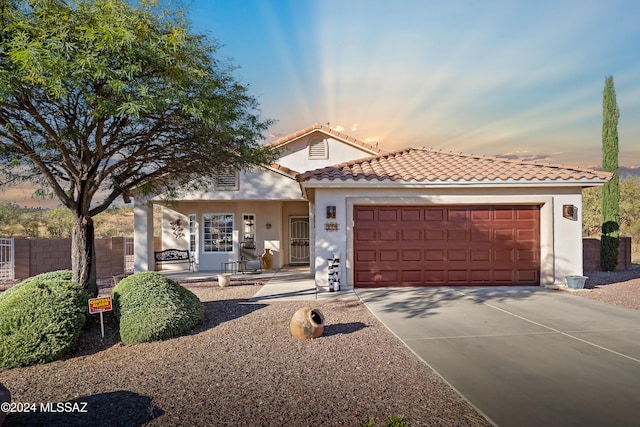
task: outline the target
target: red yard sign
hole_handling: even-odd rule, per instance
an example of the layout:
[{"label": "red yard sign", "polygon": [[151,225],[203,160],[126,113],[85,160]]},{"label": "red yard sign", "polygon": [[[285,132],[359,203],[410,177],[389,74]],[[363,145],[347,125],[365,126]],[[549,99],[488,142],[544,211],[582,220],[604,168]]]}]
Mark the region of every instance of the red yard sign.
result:
[{"label": "red yard sign", "polygon": [[94,314],[112,310],[112,301],[110,295],[105,297],[93,298],[88,300],[89,308],[89,314]]}]

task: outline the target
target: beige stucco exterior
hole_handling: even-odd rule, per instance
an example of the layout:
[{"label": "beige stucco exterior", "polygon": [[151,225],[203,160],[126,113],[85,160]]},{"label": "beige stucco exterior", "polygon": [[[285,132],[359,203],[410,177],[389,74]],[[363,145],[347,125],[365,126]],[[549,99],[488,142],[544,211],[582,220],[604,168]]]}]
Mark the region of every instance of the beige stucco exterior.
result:
[{"label": "beige stucco exterior", "polygon": [[[353,229],[353,205],[360,205],[521,205],[540,205],[541,261],[541,285],[563,284],[566,275],[582,274],[582,216],[579,209],[575,218],[570,219],[562,217],[562,205],[581,206],[581,187],[569,187],[532,188],[524,187],[483,187],[479,186],[471,188],[429,187],[403,189],[378,187],[379,188],[315,188],[313,205],[315,209],[315,269],[316,283],[320,286],[327,286],[328,260],[336,252],[345,260],[342,280],[349,288],[353,287]],[[336,205],[336,221],[325,219],[326,206]],[[337,231],[327,230],[325,226],[327,222],[337,223]]]},{"label": "beige stucco exterior", "polygon": [[[162,248],[189,249],[189,218],[195,219],[195,255],[200,271],[220,271],[226,262],[237,261],[247,254],[242,245],[243,215],[252,215],[255,220],[255,245],[254,256],[259,257],[267,247],[274,253],[274,267],[279,268],[292,262],[292,238],[290,224],[293,219],[308,218],[309,268],[315,276],[317,287],[328,289],[328,259],[337,254],[342,259],[341,282],[348,288],[354,287],[353,268],[353,210],[356,205],[532,205],[540,206],[540,285],[556,285],[564,283],[566,275],[579,275],[583,273],[581,192],[584,187],[602,184],[606,180],[506,180],[451,182],[418,182],[402,180],[330,179],[315,178],[296,181],[297,174],[372,156],[381,153],[379,149],[322,127],[314,126],[272,145],[280,156],[277,165],[240,173],[237,188],[228,190],[183,191],[178,200],[167,201],[165,195],[149,198],[135,197],[135,271],[153,270],[153,205],[162,205]],[[202,223],[205,214],[227,214],[233,217],[233,246],[231,251],[215,253],[203,251]],[[326,142],[326,159],[310,155],[309,144],[320,141]],[[571,218],[563,217],[563,205],[575,206],[577,213]],[[336,219],[327,219],[327,206],[336,206]],[[183,264],[167,264],[164,269],[185,269]]]}]

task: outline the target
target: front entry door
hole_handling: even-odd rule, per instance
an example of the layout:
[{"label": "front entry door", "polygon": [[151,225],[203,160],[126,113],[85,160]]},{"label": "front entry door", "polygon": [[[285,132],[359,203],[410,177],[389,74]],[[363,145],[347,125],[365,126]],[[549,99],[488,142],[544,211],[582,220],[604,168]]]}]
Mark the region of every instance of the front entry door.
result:
[{"label": "front entry door", "polygon": [[289,264],[296,265],[309,264],[310,260],[309,235],[309,216],[293,216],[289,218],[289,238],[290,242],[289,259]]}]

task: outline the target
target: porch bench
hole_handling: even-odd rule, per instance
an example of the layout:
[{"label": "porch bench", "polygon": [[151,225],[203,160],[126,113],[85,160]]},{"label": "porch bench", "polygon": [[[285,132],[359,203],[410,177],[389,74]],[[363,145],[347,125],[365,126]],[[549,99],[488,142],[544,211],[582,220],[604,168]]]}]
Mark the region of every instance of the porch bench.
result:
[{"label": "porch bench", "polygon": [[193,267],[195,263],[194,255],[189,253],[189,250],[171,249],[166,249],[158,252],[154,252],[155,270],[158,271],[158,263],[189,263],[189,270],[194,271]]}]

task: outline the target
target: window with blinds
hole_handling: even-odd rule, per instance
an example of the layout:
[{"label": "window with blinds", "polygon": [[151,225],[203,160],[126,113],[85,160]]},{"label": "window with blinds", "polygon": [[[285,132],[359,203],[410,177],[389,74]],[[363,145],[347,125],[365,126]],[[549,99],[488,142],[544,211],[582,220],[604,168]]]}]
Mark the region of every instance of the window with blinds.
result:
[{"label": "window with blinds", "polygon": [[325,139],[315,139],[310,141],[309,146],[309,159],[328,159],[328,141]]}]

